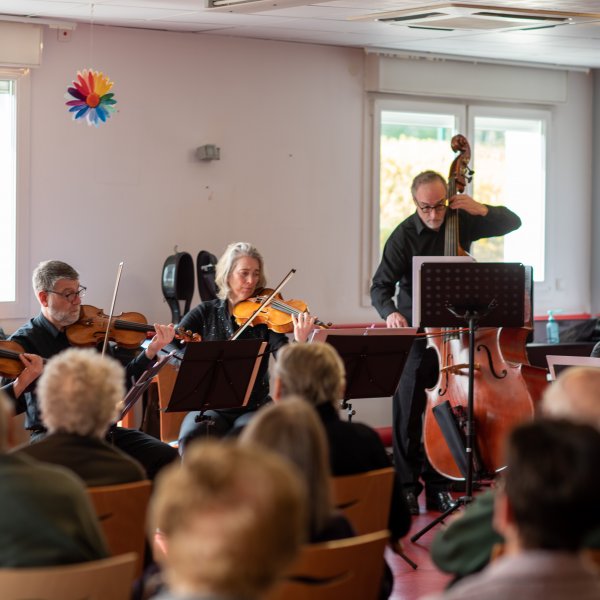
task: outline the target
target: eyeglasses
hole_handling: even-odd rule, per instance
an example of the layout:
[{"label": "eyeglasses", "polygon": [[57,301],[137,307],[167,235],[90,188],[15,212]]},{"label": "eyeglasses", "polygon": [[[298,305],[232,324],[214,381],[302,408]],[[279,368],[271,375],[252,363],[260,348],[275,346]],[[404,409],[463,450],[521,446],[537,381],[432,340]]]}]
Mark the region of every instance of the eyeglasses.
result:
[{"label": "eyeglasses", "polygon": [[437,204],[433,206],[425,205],[424,207],[415,201],[417,206],[423,213],[427,214],[433,211],[437,212],[441,212],[445,211],[447,207],[445,198]]},{"label": "eyeglasses", "polygon": [[61,296],[67,300],[68,302],[73,303],[76,298],[81,298],[85,296],[86,291],[87,287],[81,286],[77,291],[64,293],[65,292],[58,292],[51,290],[44,290],[48,293],[52,293]]}]

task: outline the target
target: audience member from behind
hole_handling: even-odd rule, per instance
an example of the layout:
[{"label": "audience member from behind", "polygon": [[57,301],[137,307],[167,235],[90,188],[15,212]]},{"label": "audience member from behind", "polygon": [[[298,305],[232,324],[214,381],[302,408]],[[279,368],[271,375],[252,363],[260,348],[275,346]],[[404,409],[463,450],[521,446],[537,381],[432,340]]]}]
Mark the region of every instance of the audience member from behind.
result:
[{"label": "audience member from behind", "polygon": [[600,574],[587,566],[579,553],[588,529],[600,526],[600,433],[597,428],[561,420],[539,419],[516,428],[509,437],[504,489],[497,491],[494,513],[494,524],[505,540],[505,553],[480,573],[458,583],[445,593],[434,598],[449,600],[505,600],[513,598],[526,598],[530,600],[562,600],[567,597],[588,600],[600,598]]},{"label": "audience member from behind", "polygon": [[[439,531],[433,541],[431,548],[432,559],[436,566],[443,571],[454,575],[458,579],[479,571],[489,562],[494,546],[504,542],[502,535],[493,528],[493,517],[495,491],[492,490],[477,496],[460,517],[451,522],[447,528]],[[545,391],[541,405],[542,412],[549,417],[566,419],[572,422],[594,425],[600,432],[600,369],[588,367],[575,367],[564,370],[555,381]],[[594,528],[590,527],[584,543],[586,547],[600,549],[600,526]]]},{"label": "audience member from behind", "polygon": [[229,600],[234,599],[257,600],[263,597],[295,557],[304,539],[305,495],[297,475],[281,458],[259,447],[235,445],[227,442],[203,441],[188,447],[182,466],[173,465],[160,475],[149,510],[149,532],[152,537],[159,528],[164,545],[163,568],[168,590],[159,595],[155,600]]},{"label": "audience member from behind", "polygon": [[71,348],[53,357],[47,364],[38,382],[37,393],[43,422],[49,433],[46,437],[21,448],[17,452],[43,461],[65,466],[74,472],[89,486],[110,485],[145,480],[145,473],[140,464],[104,439],[109,427],[116,421],[125,392],[125,370],[115,359],[101,356],[96,350]]},{"label": "audience member from behind", "polygon": [[99,559],[108,556],[108,551],[95,514],[82,483],[66,469],[40,463],[25,456],[6,453],[14,438],[14,422],[9,402],[4,393],[0,392],[0,494],[0,567],[36,567],[75,563]]},{"label": "audience member from behind", "polygon": [[[274,396],[277,401],[291,395],[298,395],[313,405],[323,424],[328,441],[331,471],[334,477],[362,473],[391,466],[387,453],[377,433],[365,424],[354,422],[343,421],[339,416],[336,404],[343,396],[345,385],[345,371],[343,362],[334,348],[326,343],[288,345],[280,350],[275,369]],[[393,546],[397,549],[396,543],[407,534],[411,523],[411,519],[403,492],[400,479],[395,475],[389,524]]]},{"label": "audience member from behind", "polygon": [[306,527],[308,543],[315,543],[351,537],[355,534],[349,522],[339,511],[335,510],[332,499],[327,441],[323,427],[316,413],[303,399],[291,397],[284,402],[265,407],[243,430],[240,439],[242,446],[252,442],[275,452],[290,462],[297,469],[305,484],[308,500],[307,522]]}]

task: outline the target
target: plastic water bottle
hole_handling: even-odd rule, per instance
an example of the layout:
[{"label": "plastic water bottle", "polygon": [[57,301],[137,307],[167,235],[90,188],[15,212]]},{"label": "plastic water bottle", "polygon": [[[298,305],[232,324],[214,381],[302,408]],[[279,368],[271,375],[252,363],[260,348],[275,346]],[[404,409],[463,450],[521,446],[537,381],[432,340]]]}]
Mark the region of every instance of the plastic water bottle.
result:
[{"label": "plastic water bottle", "polygon": [[554,318],[554,313],[557,311],[551,310],[547,310],[548,318],[546,327],[547,339],[547,343],[552,344],[558,344],[560,340],[559,327],[558,322]]}]

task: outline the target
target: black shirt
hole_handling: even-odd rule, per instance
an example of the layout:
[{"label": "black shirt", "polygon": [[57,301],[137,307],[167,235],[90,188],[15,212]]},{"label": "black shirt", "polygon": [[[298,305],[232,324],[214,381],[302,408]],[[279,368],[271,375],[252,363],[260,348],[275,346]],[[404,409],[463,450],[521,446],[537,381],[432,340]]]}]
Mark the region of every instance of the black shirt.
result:
[{"label": "black shirt", "polygon": [[[227,300],[216,299],[201,303],[184,316],[178,327],[200,334],[204,341],[219,341],[228,340],[239,327],[229,312],[229,306]],[[275,352],[289,341],[286,335],[272,331],[264,324],[258,324],[253,326],[248,326],[238,339],[260,339],[268,342],[267,350]],[[256,408],[269,399],[269,375],[268,370],[269,352],[267,352],[262,359],[256,381],[248,403],[248,408]]]},{"label": "black shirt", "polygon": [[[370,292],[372,304],[384,320],[392,313],[398,311],[410,322],[412,318],[412,256],[443,256],[446,220],[442,224],[439,232],[427,227],[415,212],[396,227],[386,242],[380,264],[373,278]],[[504,235],[520,227],[521,221],[517,215],[505,207],[487,205],[488,213],[484,216],[472,215],[463,210],[459,210],[459,244],[465,251],[469,251],[472,242],[479,239]],[[393,300],[396,289],[398,283],[398,292],[395,305]]]},{"label": "black shirt", "polygon": [[[64,331],[60,331],[41,313],[16,331],[9,339],[21,345],[25,352],[35,354],[47,359],[71,347],[70,343]],[[17,414],[26,412],[25,428],[33,430],[45,430],[41,419],[35,390],[37,382],[35,382],[15,400],[12,384],[4,389],[13,400]],[[130,382],[132,378],[137,379],[153,361],[147,358],[146,353],[142,352],[126,366],[126,381]],[[12,380],[3,378],[2,385],[9,384]]]}]

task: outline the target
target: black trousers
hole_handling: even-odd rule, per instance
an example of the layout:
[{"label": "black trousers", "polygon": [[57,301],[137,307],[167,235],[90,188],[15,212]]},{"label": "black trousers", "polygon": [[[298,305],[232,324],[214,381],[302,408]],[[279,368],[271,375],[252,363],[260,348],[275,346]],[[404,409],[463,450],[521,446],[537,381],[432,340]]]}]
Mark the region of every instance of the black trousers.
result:
[{"label": "black trousers", "polygon": [[426,405],[426,397],[425,388],[433,387],[437,379],[439,367],[436,352],[432,349],[427,349],[425,338],[416,338],[410,351],[399,384],[393,397],[393,446],[394,464],[405,490],[414,492],[417,496],[423,489],[421,479],[425,483],[426,493],[431,494],[448,489],[449,481],[434,470],[425,454],[422,441],[423,417]]},{"label": "black trousers", "polygon": [[236,436],[256,413],[258,407],[249,408],[243,407],[236,408],[213,410],[208,410],[202,413],[199,411],[192,411],[187,414],[181,424],[179,435],[179,451],[182,455],[185,450],[186,445],[193,440],[208,437],[213,437]]},{"label": "black trousers", "polygon": [[130,429],[119,427],[115,427],[111,429],[110,438],[114,445],[127,454],[139,462],[144,468],[149,479],[153,480],[158,472],[165,466],[179,459],[178,451],[167,444],[144,432],[134,429]]}]

